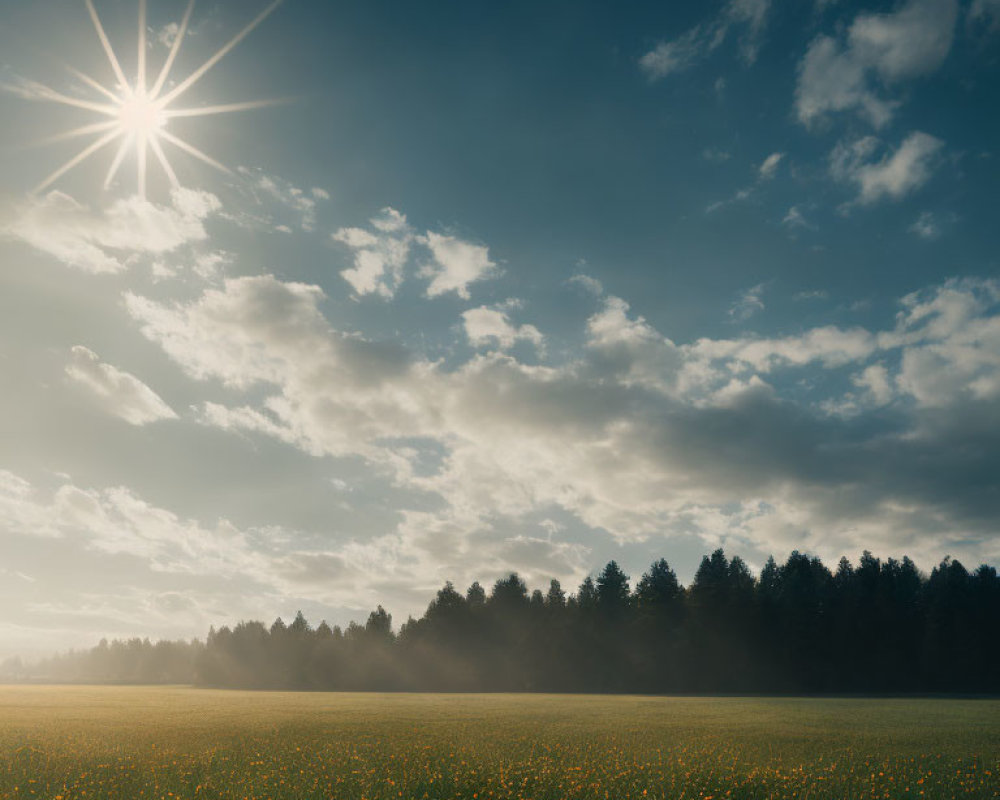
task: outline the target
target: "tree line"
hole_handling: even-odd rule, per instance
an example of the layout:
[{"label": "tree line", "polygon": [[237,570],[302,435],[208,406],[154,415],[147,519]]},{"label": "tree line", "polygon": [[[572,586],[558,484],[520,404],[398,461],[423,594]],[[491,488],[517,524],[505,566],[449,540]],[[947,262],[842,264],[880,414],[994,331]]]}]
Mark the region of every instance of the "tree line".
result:
[{"label": "tree line", "polygon": [[727,558],[721,548],[703,559],[690,586],[682,587],[666,560],[655,561],[632,588],[629,578],[613,560],[570,595],[553,579],[546,591],[530,591],[516,572],[499,579],[488,593],[477,581],[462,594],[450,582],[440,589],[420,619],[410,618],[394,633],[391,617],[380,605],[362,625],[353,621],[345,630],[322,623],[313,628],[300,612],[290,624],[251,621],[211,630],[205,642],[117,641],[36,664],[29,672],[47,679],[125,682],[165,682],[252,689],[605,692],[921,693],[930,692],[994,693],[1000,691],[1000,579],[995,568],[985,565],[972,572],[948,557],[925,576],[909,558],[881,560],[865,552],[856,568],[844,557],[833,572],[818,559],[794,551],[782,565],[771,558],[756,578],[740,557]]}]

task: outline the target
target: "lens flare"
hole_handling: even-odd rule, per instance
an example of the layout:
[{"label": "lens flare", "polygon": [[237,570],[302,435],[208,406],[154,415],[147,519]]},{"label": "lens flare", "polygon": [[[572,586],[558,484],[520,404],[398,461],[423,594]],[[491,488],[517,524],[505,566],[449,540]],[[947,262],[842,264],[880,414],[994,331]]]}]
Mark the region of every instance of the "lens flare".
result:
[{"label": "lens flare", "polygon": [[72,67],[70,72],[102,97],[100,101],[64,94],[32,81],[26,81],[24,95],[32,99],[53,102],[98,113],[104,117],[104,121],[78,127],[48,138],[46,142],[60,141],[92,133],[103,134],[54,171],[36,187],[35,192],[43,190],[95,153],[115,142],[119,142],[104,182],[105,189],[111,185],[127,155],[134,152],[137,169],[137,192],[145,198],[147,179],[148,153],[150,149],[172,187],[180,185],[163,147],[164,142],[225,173],[231,173],[228,168],[166,129],[170,118],[203,116],[242,111],[273,105],[281,101],[261,100],[197,107],[175,107],[174,103],[275,10],[283,0],[274,0],[198,68],[174,86],[168,88],[170,72],[186,34],[195,0],[189,0],[166,59],[151,87],[147,86],[146,0],[139,0],[136,74],[133,80],[128,79],[105,31],[92,0],[84,0],[98,37],[115,77],[115,83],[108,86]]}]

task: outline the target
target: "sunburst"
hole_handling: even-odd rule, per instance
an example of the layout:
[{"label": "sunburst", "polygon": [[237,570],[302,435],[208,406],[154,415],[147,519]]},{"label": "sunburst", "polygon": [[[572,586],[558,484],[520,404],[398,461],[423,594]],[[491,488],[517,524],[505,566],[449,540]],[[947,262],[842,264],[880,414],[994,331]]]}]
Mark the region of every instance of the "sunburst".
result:
[{"label": "sunburst", "polygon": [[45,189],[97,152],[119,142],[104,181],[105,190],[112,184],[126,156],[134,152],[137,169],[137,192],[145,198],[149,155],[150,151],[173,187],[180,185],[165,151],[164,142],[225,173],[231,173],[226,166],[168,130],[169,120],[181,117],[194,117],[249,110],[275,104],[276,100],[262,100],[198,107],[178,107],[174,105],[183,95],[280,5],[283,0],[274,0],[238,33],[198,68],[178,83],[168,88],[170,73],[185,37],[196,0],[189,0],[166,59],[152,84],[147,83],[146,0],[138,0],[138,56],[136,74],[132,81],[127,78],[105,31],[92,0],[85,0],[86,7],[115,77],[115,83],[109,86],[70,66],[70,72],[101,96],[101,101],[65,94],[31,81],[31,97],[95,112],[100,115],[101,120],[60,133],[45,140],[49,142],[97,134],[97,138],[55,170],[36,187],[35,193]]}]

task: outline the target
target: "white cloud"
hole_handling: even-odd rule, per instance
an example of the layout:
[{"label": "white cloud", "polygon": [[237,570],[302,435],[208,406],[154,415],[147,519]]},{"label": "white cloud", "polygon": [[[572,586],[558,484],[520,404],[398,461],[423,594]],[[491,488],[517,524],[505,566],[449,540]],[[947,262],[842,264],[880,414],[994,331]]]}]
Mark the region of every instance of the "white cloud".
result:
[{"label": "white cloud", "polygon": [[718,17],[707,24],[697,25],[672,41],[661,42],[639,59],[639,66],[649,79],[655,81],[674,73],[683,71],[693,66],[719,47],[733,29],[740,31],[739,46],[741,58],[748,65],[755,63],[772,0],[730,0]]},{"label": "white cloud", "polygon": [[431,281],[426,291],[427,297],[434,297],[453,291],[464,300],[469,298],[468,288],[471,283],[496,277],[501,273],[495,263],[490,260],[487,247],[466,242],[452,236],[448,236],[428,231],[425,237],[421,237],[421,243],[426,245],[434,258],[434,262],[425,266],[421,273],[425,277],[430,277]]},{"label": "white cloud", "polygon": [[936,290],[914,293],[904,298],[896,329],[879,337],[884,348],[901,348],[901,366],[895,382],[900,391],[909,395],[922,406],[939,408],[955,405],[972,400],[986,400],[1000,398],[1000,285],[993,281],[948,281]]},{"label": "white cloud", "polygon": [[683,71],[691,67],[700,59],[707,42],[705,34],[700,26],[694,28],[675,40],[667,42],[661,42],[639,59],[639,66],[651,81],[661,79],[673,73]]},{"label": "white cloud", "polygon": [[769,155],[761,164],[758,171],[761,180],[769,180],[774,176],[779,165],[785,154],[780,152],[776,152]]},{"label": "white cloud", "polygon": [[845,44],[830,36],[819,36],[810,45],[800,65],[796,93],[796,108],[800,121],[809,125],[830,111],[857,111],[878,128],[888,123],[898,102],[884,98],[880,87],[890,88],[896,83],[933,72],[940,67],[951,48],[958,9],[957,0],[909,0],[890,14],[862,14],[856,17],[848,30]]},{"label": "white cloud", "polygon": [[753,64],[756,59],[765,25],[767,15],[771,5],[771,0],[731,0],[724,13],[727,26],[742,25],[744,32],[740,42],[741,55],[746,64]]},{"label": "white cloud", "polygon": [[48,253],[68,266],[92,273],[110,273],[124,271],[138,255],[169,253],[189,243],[204,240],[207,235],[203,222],[221,209],[221,203],[213,194],[179,187],[171,193],[171,205],[161,206],[135,196],[113,202],[110,206],[96,211],[81,204],[62,192],[54,191],[29,201],[17,210],[12,221],[4,225],[0,232],[3,236],[22,240],[39,250]]},{"label": "white cloud", "polygon": [[858,204],[869,204],[885,198],[899,199],[921,187],[930,178],[934,158],[943,145],[942,141],[928,134],[917,131],[909,135],[894,152],[885,154],[878,162],[870,159],[878,147],[878,141],[873,137],[865,137],[850,144],[840,143],[830,155],[830,173],[838,180],[855,183],[859,187]]},{"label": "white cloud", "polygon": [[405,216],[394,209],[387,207],[370,220],[371,230],[353,227],[340,229],[332,235],[332,239],[349,247],[354,253],[354,266],[339,273],[359,295],[377,294],[385,298],[392,298],[404,278],[404,268],[408,260],[414,236]]},{"label": "white cloud", "polygon": [[500,308],[481,307],[467,310],[462,314],[465,333],[471,345],[479,347],[494,344],[502,349],[510,348],[519,340],[527,341],[539,348],[543,343],[543,336],[535,326],[528,324],[517,326],[512,324],[506,311]]},{"label": "white cloud", "polygon": [[818,362],[829,369],[864,360],[876,351],[877,339],[873,334],[860,328],[844,329],[833,326],[824,326],[810,329],[799,335],[768,339],[747,338],[732,340],[701,339],[685,347],[688,356],[699,360],[724,362],[727,371],[740,371],[748,369],[764,374],[790,366],[802,366]]},{"label": "white cloud", "polygon": [[792,229],[809,229],[815,227],[806,220],[799,207],[796,205],[789,208],[782,220],[782,224]]},{"label": "white cloud", "polygon": [[584,274],[577,274],[568,279],[568,283],[578,285],[587,292],[596,297],[600,297],[604,293],[604,288],[602,283],[594,277]]},{"label": "white cloud", "polygon": [[225,279],[222,289],[207,289],[195,303],[170,307],[130,293],[125,294],[126,307],[131,315],[142,323],[144,334],[158,343],[195,378],[217,377],[230,386],[244,388],[259,382],[281,382],[287,358],[299,347],[306,351],[326,336],[329,327],[315,305],[324,295],[318,286],[280,282],[270,276]]},{"label": "white cloud", "polygon": [[756,179],[754,183],[737,190],[732,196],[726,199],[712,202],[705,209],[706,213],[711,214],[729,205],[747,200],[754,196],[761,186],[775,176],[778,166],[784,157],[784,153],[776,152],[766,157],[762,163],[755,169]]},{"label": "white cloud", "polygon": [[887,404],[893,399],[894,393],[887,368],[882,364],[871,364],[859,373],[852,377],[852,383],[859,388],[866,391],[875,405],[881,406]]},{"label": "white cloud", "polygon": [[939,238],[941,234],[941,226],[933,212],[926,211],[921,213],[909,228],[909,231],[921,238],[927,240],[931,240]]},{"label": "white cloud", "polygon": [[672,341],[658,332],[642,316],[629,318],[630,305],[621,298],[610,296],[605,299],[604,308],[587,319],[587,343],[588,353],[597,373],[611,377],[623,385],[644,386],[666,394],[677,393],[683,362],[681,351]]},{"label": "white cloud", "polygon": [[192,267],[194,272],[203,280],[212,281],[221,278],[227,265],[231,264],[234,259],[232,254],[221,251],[212,251],[198,254],[194,257]]},{"label": "white cloud", "polygon": [[453,236],[428,231],[423,235],[416,235],[404,215],[388,206],[369,221],[369,228],[345,227],[332,234],[332,239],[353,250],[354,262],[353,267],[340,271],[358,295],[376,294],[388,299],[393,297],[403,281],[415,245],[426,248],[432,258],[418,270],[418,276],[431,279],[425,295],[432,298],[452,291],[464,299],[469,299],[469,284],[499,276],[502,270],[490,259],[487,247],[470,243]]},{"label": "white cloud", "polygon": [[77,345],[71,349],[72,358],[65,370],[67,375],[99,398],[107,411],[123,419],[130,424],[139,426],[164,419],[174,419],[178,416],[153,390],[133,375],[101,361],[97,354],[85,347]]},{"label": "white cloud", "polygon": [[765,309],[765,305],[762,299],[765,284],[757,284],[741,293],[738,299],[730,308],[728,312],[730,319],[734,322],[744,322],[757,313]]}]

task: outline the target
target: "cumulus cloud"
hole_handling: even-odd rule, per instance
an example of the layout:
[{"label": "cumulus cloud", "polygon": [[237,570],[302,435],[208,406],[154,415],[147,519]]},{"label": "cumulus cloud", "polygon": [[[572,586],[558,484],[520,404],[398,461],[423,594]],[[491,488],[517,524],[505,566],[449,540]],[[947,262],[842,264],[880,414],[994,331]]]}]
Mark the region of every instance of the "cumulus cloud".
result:
[{"label": "cumulus cloud", "polygon": [[386,207],[370,220],[369,229],[353,227],[341,228],[332,235],[333,240],[345,245],[354,252],[354,266],[339,273],[359,295],[376,294],[386,298],[392,298],[404,278],[404,271],[414,238],[413,232],[404,215],[392,208]]},{"label": "cumulus cloud", "polygon": [[877,127],[885,125],[891,118],[899,101],[884,98],[885,91],[902,81],[931,73],[939,68],[951,49],[958,10],[957,0],[909,0],[889,14],[862,14],[856,17],[848,29],[845,42],[829,36],[819,36],[812,42],[799,66],[796,93],[796,111],[801,122],[809,126],[828,112],[856,111]]},{"label": "cumulus cloud", "polygon": [[661,42],[639,59],[640,68],[650,80],[658,80],[674,73],[683,71],[693,66],[714,51],[725,41],[732,30],[739,30],[739,52],[744,62],[749,65],[756,61],[772,0],[730,0],[717,18],[707,23],[698,25],[673,40]]},{"label": "cumulus cloud", "polygon": [[896,329],[881,336],[883,346],[901,348],[901,364],[896,384],[900,391],[909,395],[923,407],[936,408],[955,406],[970,402],[994,401],[1000,398],[1000,286],[996,281],[953,280],[934,290],[913,293],[904,298]]},{"label": "cumulus cloud", "polygon": [[[824,326],[777,338],[742,337],[675,344],[614,296],[587,320],[584,356],[556,365],[526,364],[497,349],[451,365],[422,360],[403,349],[335,330],[318,310],[319,288],[264,277],[231,279],[191,301],[168,306],[131,295],[127,305],[146,333],[195,379],[220,380],[244,393],[242,402],[203,406],[203,423],[279,439],[315,456],[357,456],[399,488],[426,500],[402,509],[396,530],[341,557],[381,561],[392,574],[467,575],[498,556],[497,542],[508,541],[511,551],[538,546],[518,526],[559,512],[625,542],[668,532],[697,534],[708,542],[737,541],[759,548],[808,547],[829,557],[880,544],[893,550],[907,536],[911,552],[939,556],[940,534],[981,541],[997,502],[985,489],[949,496],[950,474],[923,472],[959,433],[941,422],[944,410],[997,402],[1000,395],[997,289],[992,283],[950,283],[904,299],[896,326],[884,331]],[[842,375],[843,394],[825,392],[803,402],[805,368]],[[896,414],[892,427],[858,424],[856,417],[881,406]],[[288,575],[339,568],[335,558],[318,564],[288,564]],[[981,475],[997,467],[983,440],[981,461],[965,466]],[[827,400],[855,403],[854,416],[830,415]],[[491,339],[502,347],[503,327]],[[945,457],[941,470],[955,468]]]},{"label": "cumulus cloud", "polygon": [[79,203],[67,194],[57,191],[30,200],[16,211],[12,220],[0,229],[3,236],[21,240],[41,251],[49,254],[68,266],[92,273],[111,273],[124,271],[137,256],[160,255],[174,251],[186,244],[207,238],[204,222],[221,209],[221,202],[211,193],[179,187],[172,191],[170,205],[159,205],[136,196],[115,201],[108,207],[96,210]]},{"label": "cumulus cloud", "polygon": [[450,235],[430,231],[418,236],[402,213],[387,206],[370,220],[368,228],[344,227],[332,234],[333,240],[349,248],[353,254],[353,266],[340,272],[358,295],[375,294],[387,299],[392,299],[405,278],[408,266],[416,248],[430,256],[417,271],[417,276],[431,279],[425,293],[428,298],[454,292],[463,299],[469,299],[469,284],[499,276],[502,270],[490,259],[488,247],[471,243]]},{"label": "cumulus cloud", "polygon": [[508,349],[518,341],[527,341],[538,347],[543,344],[543,336],[535,326],[528,324],[517,326],[511,323],[507,310],[503,308],[481,306],[477,308],[466,310],[462,315],[465,332],[471,345],[478,347],[494,344],[501,349]]},{"label": "cumulus cloud", "polygon": [[83,346],[74,346],[71,351],[71,360],[65,369],[67,375],[90,392],[101,401],[102,406],[110,413],[121,418],[130,424],[138,426],[165,419],[174,419],[178,416],[152,389],[136,377],[100,360],[97,354]]},{"label": "cumulus cloud", "polygon": [[421,272],[422,276],[432,278],[426,291],[427,297],[435,297],[452,291],[464,299],[469,299],[469,285],[474,282],[496,277],[501,273],[495,262],[490,260],[487,247],[466,242],[455,237],[430,232],[420,239],[430,251],[433,257],[433,262],[426,265]]},{"label": "cumulus cloud", "polygon": [[942,141],[928,134],[918,131],[907,136],[897,149],[876,161],[873,157],[879,147],[879,141],[873,137],[865,137],[848,144],[839,143],[830,156],[830,171],[832,176],[841,181],[853,183],[859,188],[857,202],[864,205],[870,204],[885,198],[897,200],[918,189],[930,178],[933,169],[935,157],[943,146]]}]

